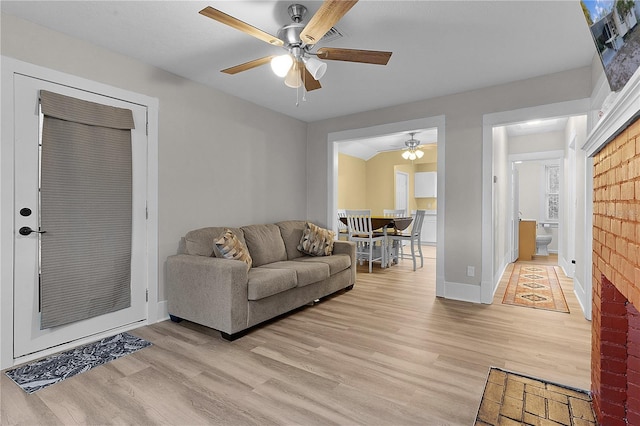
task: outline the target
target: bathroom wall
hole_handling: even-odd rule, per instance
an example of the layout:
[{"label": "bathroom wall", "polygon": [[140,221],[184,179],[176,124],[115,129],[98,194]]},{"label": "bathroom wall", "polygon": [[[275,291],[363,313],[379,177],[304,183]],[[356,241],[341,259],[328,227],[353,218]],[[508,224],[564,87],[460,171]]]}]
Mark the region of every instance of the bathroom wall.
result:
[{"label": "bathroom wall", "polygon": [[565,150],[565,143],[566,137],[564,131],[559,131],[555,132],[549,132],[540,134],[536,134],[517,136],[508,136],[509,151],[509,155],[561,150],[559,151]]},{"label": "bathroom wall", "polygon": [[[519,196],[520,205],[521,219],[534,220],[539,224],[545,221],[544,212],[545,164],[558,164],[558,162],[542,161],[525,161],[515,165],[519,173]],[[558,227],[543,228],[538,224],[538,233],[550,233],[552,236],[552,241],[548,247],[549,252],[558,253]]]}]

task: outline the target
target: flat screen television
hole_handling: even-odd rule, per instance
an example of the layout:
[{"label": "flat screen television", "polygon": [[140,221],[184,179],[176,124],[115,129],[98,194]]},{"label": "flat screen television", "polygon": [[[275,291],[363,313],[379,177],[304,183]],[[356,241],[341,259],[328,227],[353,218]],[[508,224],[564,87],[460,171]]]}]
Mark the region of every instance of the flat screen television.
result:
[{"label": "flat screen television", "polygon": [[640,0],[581,0],[581,4],[585,17],[604,68],[611,90],[616,93],[623,88],[631,77],[640,66]]}]

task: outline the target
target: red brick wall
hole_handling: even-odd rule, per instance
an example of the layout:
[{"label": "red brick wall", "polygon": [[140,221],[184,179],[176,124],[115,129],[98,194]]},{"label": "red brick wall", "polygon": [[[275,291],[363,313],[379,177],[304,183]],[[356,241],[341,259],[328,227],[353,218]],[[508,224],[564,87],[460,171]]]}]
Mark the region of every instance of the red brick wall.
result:
[{"label": "red brick wall", "polygon": [[640,346],[637,309],[640,305],[640,121],[636,121],[594,157],[593,276],[592,345],[592,390],[595,410],[601,424],[614,425],[636,424],[640,424],[639,394],[635,391],[640,390],[640,358],[637,353]]},{"label": "red brick wall", "polygon": [[629,425],[640,425],[640,312],[631,304],[627,304],[628,331],[627,354],[628,354],[627,365],[628,392],[627,397],[627,420]]}]

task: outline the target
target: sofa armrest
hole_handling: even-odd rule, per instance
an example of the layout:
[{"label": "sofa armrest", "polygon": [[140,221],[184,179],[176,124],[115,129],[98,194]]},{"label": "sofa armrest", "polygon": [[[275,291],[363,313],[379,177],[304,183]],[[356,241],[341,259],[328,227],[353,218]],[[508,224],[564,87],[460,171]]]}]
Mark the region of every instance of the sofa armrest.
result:
[{"label": "sofa armrest", "polygon": [[351,241],[338,240],[334,241],[333,254],[348,254],[351,259],[351,268],[352,274],[350,284],[355,284],[356,276],[356,268],[357,270],[356,261],[356,244]]},{"label": "sofa armrest", "polygon": [[248,275],[246,264],[242,261],[182,254],[167,257],[167,288],[168,310],[169,314],[231,334],[247,328],[248,306],[248,291],[247,287]]}]

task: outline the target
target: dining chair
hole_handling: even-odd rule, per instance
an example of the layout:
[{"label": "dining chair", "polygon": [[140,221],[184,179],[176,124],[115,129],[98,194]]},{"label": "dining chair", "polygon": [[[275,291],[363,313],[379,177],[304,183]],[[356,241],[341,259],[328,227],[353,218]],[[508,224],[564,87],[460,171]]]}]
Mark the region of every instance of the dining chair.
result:
[{"label": "dining chair", "polygon": [[338,233],[338,237],[345,236],[343,237],[348,237],[348,228],[347,224],[343,222],[340,218],[346,218],[346,210],[344,209],[338,209],[337,212],[338,221],[337,225]]},{"label": "dining chair", "polygon": [[[369,273],[372,273],[372,262],[379,260],[384,266],[386,248],[385,237],[381,235],[374,235],[371,219],[371,210],[346,210],[348,233],[348,240],[356,243],[356,257],[362,265],[363,260],[368,260],[369,264]],[[374,250],[375,243],[379,243],[380,250],[379,255]]]},{"label": "dining chair", "polygon": [[[410,242],[411,253],[411,257],[413,261],[413,270],[416,271],[416,245],[420,258],[420,267],[423,267],[423,257],[421,243],[421,231],[423,220],[424,220],[425,210],[416,210],[414,219],[410,229],[408,232],[398,232],[387,237],[392,240],[396,244],[402,245],[406,241]],[[406,258],[403,250],[400,251],[396,250],[396,255],[398,259]]]},{"label": "dining chair", "polygon": [[404,209],[383,209],[383,216],[386,217],[405,217],[406,215],[406,210]]},{"label": "dining chair", "polygon": [[[397,258],[395,251],[399,249],[402,253],[403,249],[403,245],[402,243],[394,245],[392,239],[387,239],[387,263],[391,266],[393,258]],[[406,217],[407,215],[405,209],[383,209],[383,217],[391,217],[395,218],[400,217]],[[394,228],[387,230],[387,234],[394,233],[398,232]]]}]

